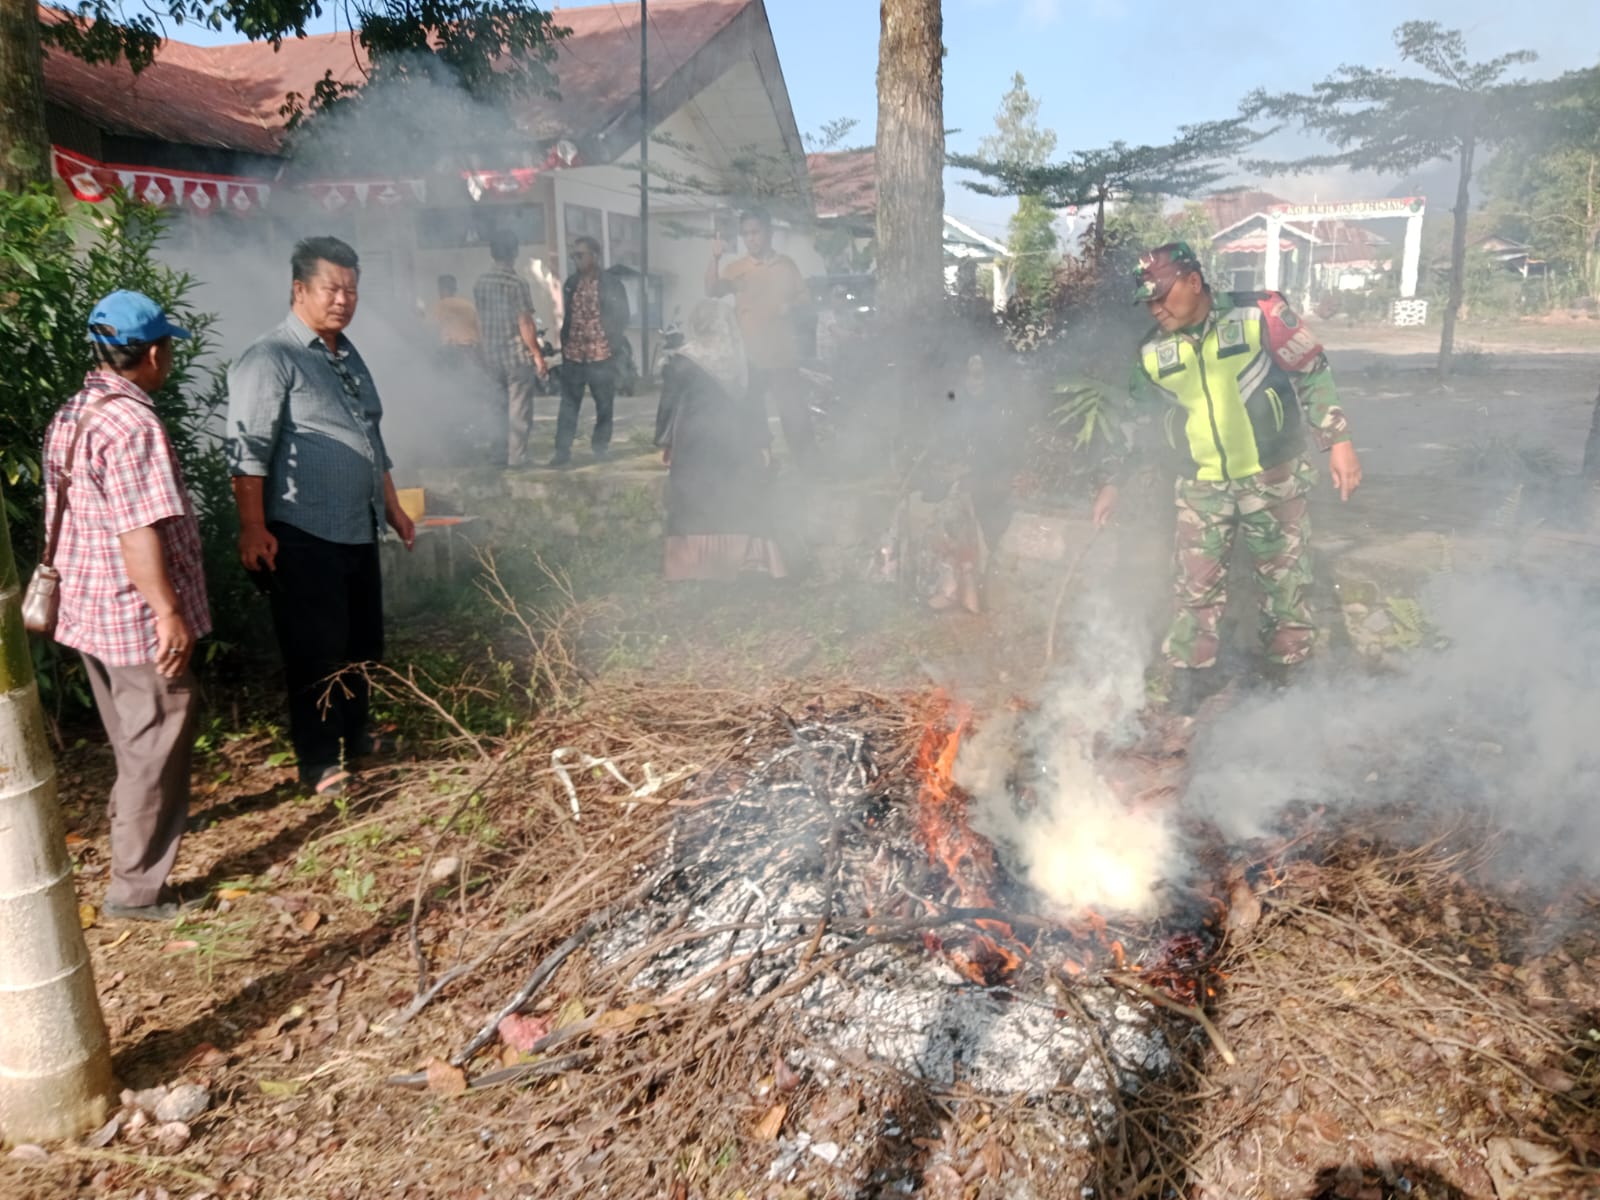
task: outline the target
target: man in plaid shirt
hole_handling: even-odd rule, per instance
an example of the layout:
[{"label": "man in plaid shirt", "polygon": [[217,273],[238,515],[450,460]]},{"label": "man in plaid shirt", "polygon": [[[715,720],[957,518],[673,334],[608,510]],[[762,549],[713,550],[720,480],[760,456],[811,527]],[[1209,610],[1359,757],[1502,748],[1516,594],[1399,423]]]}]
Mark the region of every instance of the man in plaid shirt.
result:
[{"label": "man in plaid shirt", "polygon": [[508,421],[507,466],[513,468],[524,465],[533,416],[534,398],[548,374],[539,339],[530,286],[515,271],[518,240],[513,232],[501,229],[489,239],[493,266],[474,284],[474,300],[479,319],[482,352],[486,369],[505,398]]},{"label": "man in plaid shirt", "polygon": [[61,576],[56,641],[81,653],[118,768],[109,803],[112,873],[102,910],[109,917],[166,921],[178,915],[182,905],[167,882],[187,819],[197,697],[190,664],[196,640],[211,630],[197,520],[172,445],[149,397],[165,383],[173,364],[173,338],[188,338],[150,298],[136,292],[117,291],[102,299],[90,318],[89,333],[100,365],[86,377],[83,389],[60,408],[47,429],[43,462],[48,524],[54,514],[57,487],[72,462],[55,564]]}]

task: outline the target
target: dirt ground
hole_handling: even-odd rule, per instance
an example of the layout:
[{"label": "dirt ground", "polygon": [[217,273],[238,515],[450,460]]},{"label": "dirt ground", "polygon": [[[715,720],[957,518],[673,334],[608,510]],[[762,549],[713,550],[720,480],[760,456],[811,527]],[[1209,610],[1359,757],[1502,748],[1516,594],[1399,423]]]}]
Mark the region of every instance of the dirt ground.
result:
[{"label": "dirt ground", "polygon": [[[1600,1195],[1600,901],[1579,886],[1555,895],[1507,891],[1483,870],[1501,833],[1467,824],[1421,832],[1405,813],[1306,814],[1269,841],[1213,849],[1230,917],[1203,1014],[1162,1009],[1180,1064],[1127,1101],[1107,1144],[1065,1146],[1053,1137],[1049,1104],[932,1088],[861,1065],[842,1082],[795,1076],[786,1063],[795,1035],[781,1008],[729,992],[694,1005],[634,994],[565,941],[631,893],[668,838],[675,808],[699,803],[694,784],[784,738],[781,712],[859,711],[899,771],[925,696],[952,675],[988,680],[993,698],[1024,690],[1039,668],[1038,622],[916,611],[878,588],[813,580],[791,589],[683,594],[646,581],[597,597],[560,700],[530,719],[504,696],[525,680],[527,652],[486,634],[494,659],[442,703],[457,725],[402,687],[384,706],[418,748],[366,774],[346,799],[309,798],[298,788],[271,708],[205,730],[178,879],[212,894],[212,905],[168,927],[91,921],[85,929],[121,1082],[133,1091],[197,1082],[210,1094],[204,1114],[163,1124],[126,1105],[117,1126],[81,1143],[15,1149],[0,1164],[5,1197],[552,1197],[1064,1197],[1549,1199]],[[1387,513],[1319,498],[1331,533],[1481,520],[1466,479],[1528,451],[1557,474],[1576,469],[1600,373],[1583,324],[1551,333],[1463,336],[1482,349],[1447,391],[1429,375],[1425,341],[1398,331],[1328,331],[1368,476]],[[95,907],[104,889],[109,752],[91,729],[61,755],[61,793],[82,901]],[[396,632],[394,661],[441,672],[437,630],[419,618]],[[513,1026],[493,1020],[543,962],[558,961]],[[451,1065],[482,1027],[487,1046]],[[837,1161],[804,1149],[821,1142],[844,1148]]]}]

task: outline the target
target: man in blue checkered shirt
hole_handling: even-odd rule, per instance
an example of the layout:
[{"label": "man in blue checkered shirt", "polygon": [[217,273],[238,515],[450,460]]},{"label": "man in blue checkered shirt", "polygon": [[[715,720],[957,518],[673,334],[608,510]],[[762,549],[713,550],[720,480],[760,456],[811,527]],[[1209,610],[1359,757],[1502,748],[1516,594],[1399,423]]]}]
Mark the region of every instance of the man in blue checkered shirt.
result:
[{"label": "man in blue checkered shirt", "polygon": [[480,343],[487,371],[506,398],[508,425],[507,466],[514,469],[525,465],[535,397],[549,374],[540,346],[529,283],[519,277],[514,267],[519,243],[514,232],[500,229],[489,239],[493,266],[474,284],[474,300],[480,322]]}]

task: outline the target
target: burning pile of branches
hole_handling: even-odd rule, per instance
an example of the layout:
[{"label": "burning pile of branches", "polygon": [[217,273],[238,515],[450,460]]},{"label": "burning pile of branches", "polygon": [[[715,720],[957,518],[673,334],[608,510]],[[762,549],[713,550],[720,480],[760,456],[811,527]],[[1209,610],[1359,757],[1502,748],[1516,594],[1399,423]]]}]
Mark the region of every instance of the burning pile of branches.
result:
[{"label": "burning pile of branches", "polygon": [[[639,997],[764,997],[785,989],[805,1047],[791,1053],[789,1066],[827,1073],[866,1063],[888,1066],[938,1087],[961,1085],[992,1095],[1056,1098],[1091,1124],[1113,1113],[1115,1094],[1134,1090],[1170,1066],[1172,1049],[1152,1018],[1152,1003],[1193,1005],[1211,943],[1193,935],[1150,945],[1148,981],[1141,982],[1103,921],[1092,914],[1071,921],[1007,909],[1000,898],[1015,893],[989,843],[972,830],[951,768],[969,717],[939,698],[929,703],[915,749],[878,744],[860,728],[861,711],[813,711],[801,722],[784,717],[785,744],[762,759],[715,772],[693,790],[703,802],[676,821],[671,848],[647,900],[615,923],[597,942],[596,953]],[[1164,983],[1183,997],[1177,1002],[1155,990]],[[1099,959],[1112,975],[1085,967]]]}]

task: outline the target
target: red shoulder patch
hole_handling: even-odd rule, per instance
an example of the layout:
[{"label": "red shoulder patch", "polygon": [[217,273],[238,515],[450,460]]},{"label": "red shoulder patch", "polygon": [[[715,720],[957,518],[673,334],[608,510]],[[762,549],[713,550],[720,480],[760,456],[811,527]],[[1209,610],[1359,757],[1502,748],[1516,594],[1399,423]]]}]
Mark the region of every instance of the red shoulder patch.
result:
[{"label": "red shoulder patch", "polygon": [[1264,317],[1267,344],[1272,354],[1282,367],[1292,372],[1303,372],[1309,369],[1323,353],[1323,347],[1305,326],[1280,294],[1270,293],[1259,301],[1258,306]]}]

